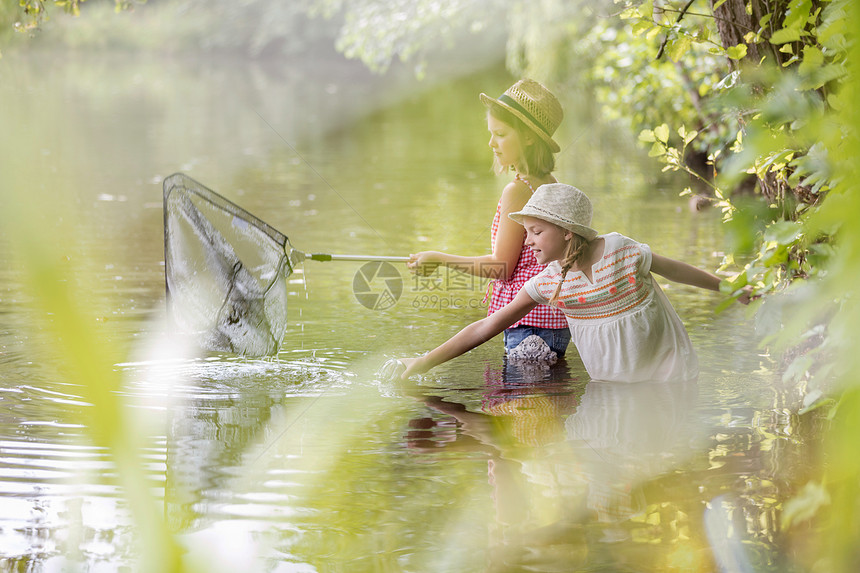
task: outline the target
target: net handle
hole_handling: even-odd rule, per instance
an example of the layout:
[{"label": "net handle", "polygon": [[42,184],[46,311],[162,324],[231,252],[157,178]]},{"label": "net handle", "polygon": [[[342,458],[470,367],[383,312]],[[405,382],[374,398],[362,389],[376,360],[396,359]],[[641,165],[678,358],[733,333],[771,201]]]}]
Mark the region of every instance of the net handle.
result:
[{"label": "net handle", "polygon": [[[197,195],[221,209],[252,224],[283,246],[291,267],[307,259],[318,261],[352,261],[407,262],[410,258],[401,256],[361,255],[346,255],[317,253],[306,254],[293,248],[287,236],[241,207],[186,175],[182,173],[175,173],[164,179],[163,184],[165,231],[167,227],[167,206],[168,199],[174,187],[181,187]],[[165,233],[165,253],[167,253],[167,237]]]},{"label": "net handle", "polygon": [[366,255],[322,254],[324,253],[314,253],[310,254],[306,254],[304,258],[312,260],[324,262],[333,261],[370,261],[393,262],[408,262],[410,257],[400,256]]}]

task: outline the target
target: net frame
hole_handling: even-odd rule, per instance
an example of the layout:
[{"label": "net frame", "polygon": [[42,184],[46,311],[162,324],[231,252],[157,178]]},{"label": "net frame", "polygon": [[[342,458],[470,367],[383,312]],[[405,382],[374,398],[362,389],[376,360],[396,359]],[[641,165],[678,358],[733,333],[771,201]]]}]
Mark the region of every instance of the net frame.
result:
[{"label": "net frame", "polygon": [[[286,292],[280,293],[282,309],[270,309],[267,305],[272,289],[292,274],[302,257],[291,247],[288,237],[264,221],[195,180],[180,172],[166,178],[163,183],[164,216],[165,282],[166,301],[172,325],[182,329],[174,304],[171,283],[175,257],[170,247],[176,231],[171,224],[171,216],[179,216],[187,222],[206,252],[216,252],[214,266],[220,266],[216,273],[223,299],[210,327],[191,329],[198,345],[208,351],[223,351],[244,355],[271,355],[277,353],[286,329]],[[253,277],[229,243],[193,202],[198,201],[235,222],[249,226],[269,240],[280,252],[277,263],[272,268],[268,282],[257,287],[260,277]],[[252,330],[255,336],[243,338],[230,331],[250,316],[256,321],[253,328],[245,328],[246,333]],[[283,315],[283,327],[272,328],[271,312]],[[246,287],[237,290],[237,285]]]}]

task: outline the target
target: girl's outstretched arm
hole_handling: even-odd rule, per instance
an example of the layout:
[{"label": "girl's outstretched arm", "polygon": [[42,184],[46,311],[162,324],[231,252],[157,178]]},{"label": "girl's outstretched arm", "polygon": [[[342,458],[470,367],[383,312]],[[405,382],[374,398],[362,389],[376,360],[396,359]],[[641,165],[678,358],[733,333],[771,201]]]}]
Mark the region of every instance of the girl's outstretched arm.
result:
[{"label": "girl's outstretched arm", "polygon": [[719,285],[721,280],[718,276],[693,266],[687,263],[652,253],[651,271],[664,277],[672,281],[714,291],[719,291]]},{"label": "girl's outstretched arm", "polygon": [[531,194],[526,185],[518,180],[508,184],[503,191],[500,203],[500,216],[499,225],[492,254],[480,256],[463,256],[435,251],[427,251],[411,254],[407,266],[412,272],[420,276],[426,276],[433,273],[439,265],[443,265],[471,275],[493,279],[508,279],[513,272],[522,250],[525,233],[522,226],[508,218],[508,214],[522,209]]},{"label": "girl's outstretched arm", "polygon": [[538,304],[531,297],[523,288],[509,304],[487,317],[468,325],[446,342],[423,356],[416,358],[406,358],[400,359],[407,367],[400,378],[406,379],[411,375],[423,373],[438,365],[458,356],[474,348],[496,336],[512,324],[521,319]]},{"label": "girl's outstretched arm", "polygon": [[[687,263],[652,253],[651,271],[672,281],[714,291],[719,291],[721,280],[718,276],[693,266]],[[744,305],[750,303],[751,288],[745,288],[743,294],[737,299]]]}]

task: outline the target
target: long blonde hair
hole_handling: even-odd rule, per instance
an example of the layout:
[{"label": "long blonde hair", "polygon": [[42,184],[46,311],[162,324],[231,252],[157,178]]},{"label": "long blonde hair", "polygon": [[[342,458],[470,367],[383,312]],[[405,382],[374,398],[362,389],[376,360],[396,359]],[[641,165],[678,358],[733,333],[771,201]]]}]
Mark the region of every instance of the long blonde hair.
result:
[{"label": "long blonde hair", "polygon": [[549,302],[550,305],[554,305],[558,301],[564,281],[566,275],[574,265],[578,265],[583,259],[591,242],[585,238],[571,231],[572,235],[568,241],[563,258],[560,260],[561,268],[561,278],[555,291]]}]

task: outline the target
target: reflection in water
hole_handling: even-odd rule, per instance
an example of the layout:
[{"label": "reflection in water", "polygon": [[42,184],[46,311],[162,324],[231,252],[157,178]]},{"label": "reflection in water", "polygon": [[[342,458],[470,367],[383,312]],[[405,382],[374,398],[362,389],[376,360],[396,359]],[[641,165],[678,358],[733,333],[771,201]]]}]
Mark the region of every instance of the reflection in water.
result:
[{"label": "reflection in water", "polygon": [[619,541],[629,537],[629,533],[618,526],[623,522],[646,509],[641,487],[643,481],[661,475],[680,463],[689,453],[686,442],[691,438],[689,420],[696,398],[697,386],[695,382],[646,382],[630,384],[615,382],[592,381],[588,385],[579,408],[565,423],[568,437],[573,443],[581,444],[581,449],[591,461],[588,482],[587,506],[597,515],[597,521],[609,527],[604,536],[608,540]]},{"label": "reflection in water", "polygon": [[[495,567],[539,566],[554,570],[569,570],[571,556],[577,556],[576,562],[585,563],[592,543],[615,543],[631,539],[630,518],[647,510],[643,484],[683,464],[689,456],[690,418],[697,396],[696,382],[631,383],[575,380],[564,362],[554,366],[506,361],[502,369],[488,368],[485,373],[487,384],[478,413],[467,410],[463,405],[430,396],[424,398],[427,405],[456,419],[458,428],[488,454],[488,473],[496,514],[491,553]],[[438,420],[435,427],[446,427],[444,434],[451,436],[450,425]]]}]

